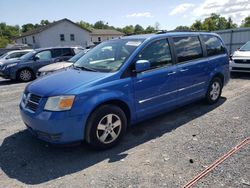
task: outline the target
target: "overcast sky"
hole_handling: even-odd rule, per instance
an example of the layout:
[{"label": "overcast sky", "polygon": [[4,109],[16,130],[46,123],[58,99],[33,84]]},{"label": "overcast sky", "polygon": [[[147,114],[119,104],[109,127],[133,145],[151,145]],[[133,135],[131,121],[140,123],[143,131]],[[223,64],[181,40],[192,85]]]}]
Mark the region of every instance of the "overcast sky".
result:
[{"label": "overcast sky", "polygon": [[133,24],[131,25],[139,24],[145,27],[149,25],[155,26],[155,22],[160,22],[160,29],[173,29],[179,25],[190,25],[197,19],[202,19],[212,13],[215,12],[227,17],[231,16],[234,21],[238,24],[240,24],[243,18],[250,15],[250,0],[189,0],[191,1],[176,0],[173,2],[165,0],[0,0],[0,22],[5,22],[12,25],[30,23],[38,23],[43,19],[47,19],[51,21],[67,18],[75,22],[82,20],[87,22],[94,23],[99,20],[103,20],[116,27],[122,27],[126,25]]}]

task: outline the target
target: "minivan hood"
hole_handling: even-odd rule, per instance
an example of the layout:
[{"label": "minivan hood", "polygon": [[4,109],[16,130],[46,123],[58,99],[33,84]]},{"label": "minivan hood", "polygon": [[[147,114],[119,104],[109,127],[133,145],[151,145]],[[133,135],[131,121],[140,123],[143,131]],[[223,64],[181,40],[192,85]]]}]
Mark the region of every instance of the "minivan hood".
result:
[{"label": "minivan hood", "polygon": [[235,51],[233,55],[233,58],[237,59],[239,58],[243,59],[241,58],[245,58],[250,59],[250,51]]},{"label": "minivan hood", "polygon": [[73,94],[69,92],[81,86],[86,85],[86,86],[92,83],[101,79],[103,79],[112,75],[114,73],[107,73],[95,72],[78,70],[69,68],[64,70],[60,71],[54,73],[40,78],[36,80],[31,83],[26,87],[26,91],[30,92],[37,95],[44,97],[54,96],[68,94]]},{"label": "minivan hood", "polygon": [[48,65],[41,68],[40,68],[38,72],[51,72],[64,68],[66,68],[72,65],[74,63],[70,62],[61,62],[57,63],[53,63]]}]

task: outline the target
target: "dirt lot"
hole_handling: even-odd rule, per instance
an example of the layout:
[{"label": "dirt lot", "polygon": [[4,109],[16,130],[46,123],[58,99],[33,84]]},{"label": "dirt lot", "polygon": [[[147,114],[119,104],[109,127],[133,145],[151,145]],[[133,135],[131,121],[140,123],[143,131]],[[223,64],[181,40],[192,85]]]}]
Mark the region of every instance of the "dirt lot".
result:
[{"label": "dirt lot", "polygon": [[[231,80],[229,84],[224,88],[223,96],[217,105],[207,106],[200,102],[195,103],[156,118],[129,129],[121,144],[114,148],[107,151],[98,152],[90,149],[84,144],[72,147],[57,147],[49,145],[30,136],[20,118],[18,110],[18,104],[24,88],[26,84],[9,82],[4,80],[0,80],[0,181],[0,187],[26,187],[30,186],[47,187],[172,187],[182,187],[195,176],[209,165],[244,139],[250,137],[250,75],[242,75]],[[249,143],[197,183],[194,187],[250,187],[250,145]]]}]

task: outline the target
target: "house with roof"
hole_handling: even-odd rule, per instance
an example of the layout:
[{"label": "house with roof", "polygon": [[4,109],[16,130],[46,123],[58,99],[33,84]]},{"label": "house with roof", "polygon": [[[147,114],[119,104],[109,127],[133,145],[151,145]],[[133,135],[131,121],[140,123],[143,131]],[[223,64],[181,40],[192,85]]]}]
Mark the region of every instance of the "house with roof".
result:
[{"label": "house with roof", "polygon": [[92,29],[91,36],[91,42],[95,43],[93,44],[98,44],[104,41],[116,38],[118,38],[124,35],[125,34],[116,30],[110,29],[94,29],[93,31]]},{"label": "house with roof", "polygon": [[35,29],[22,34],[21,36],[16,38],[15,42],[19,44],[27,44],[34,48],[54,47],[57,46],[79,46],[86,47],[90,45],[91,44],[90,39],[90,35],[91,31],[82,28],[78,25],[70,20],[66,19],[61,19],[63,20],[56,21],[45,26],[42,26]]},{"label": "house with roof", "polygon": [[124,34],[115,30],[96,29],[92,30],[83,29],[77,24],[68,19],[61,19],[63,20],[56,21],[45,26],[42,26],[35,29],[22,34],[21,36],[15,39],[15,43],[20,44],[26,44],[34,48],[56,47],[57,46],[80,46],[85,47],[102,42],[103,41],[111,39],[116,38]]}]

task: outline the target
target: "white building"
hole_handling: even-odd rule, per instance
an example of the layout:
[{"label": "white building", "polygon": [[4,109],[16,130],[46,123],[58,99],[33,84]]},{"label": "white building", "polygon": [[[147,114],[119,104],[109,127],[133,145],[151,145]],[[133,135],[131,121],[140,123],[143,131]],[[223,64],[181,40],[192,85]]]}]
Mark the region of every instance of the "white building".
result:
[{"label": "white building", "polygon": [[15,39],[15,42],[19,44],[27,44],[35,48],[53,47],[58,46],[79,46],[86,47],[92,44],[90,40],[90,35],[91,31],[82,28],[78,25],[71,21],[67,19],[63,19],[52,23],[27,32],[22,34],[21,36]]},{"label": "white building", "polygon": [[116,30],[108,29],[94,29],[93,31],[92,29],[91,36],[91,42],[93,42],[95,44],[101,43],[101,42],[112,39],[120,37],[124,35],[125,34]]}]

